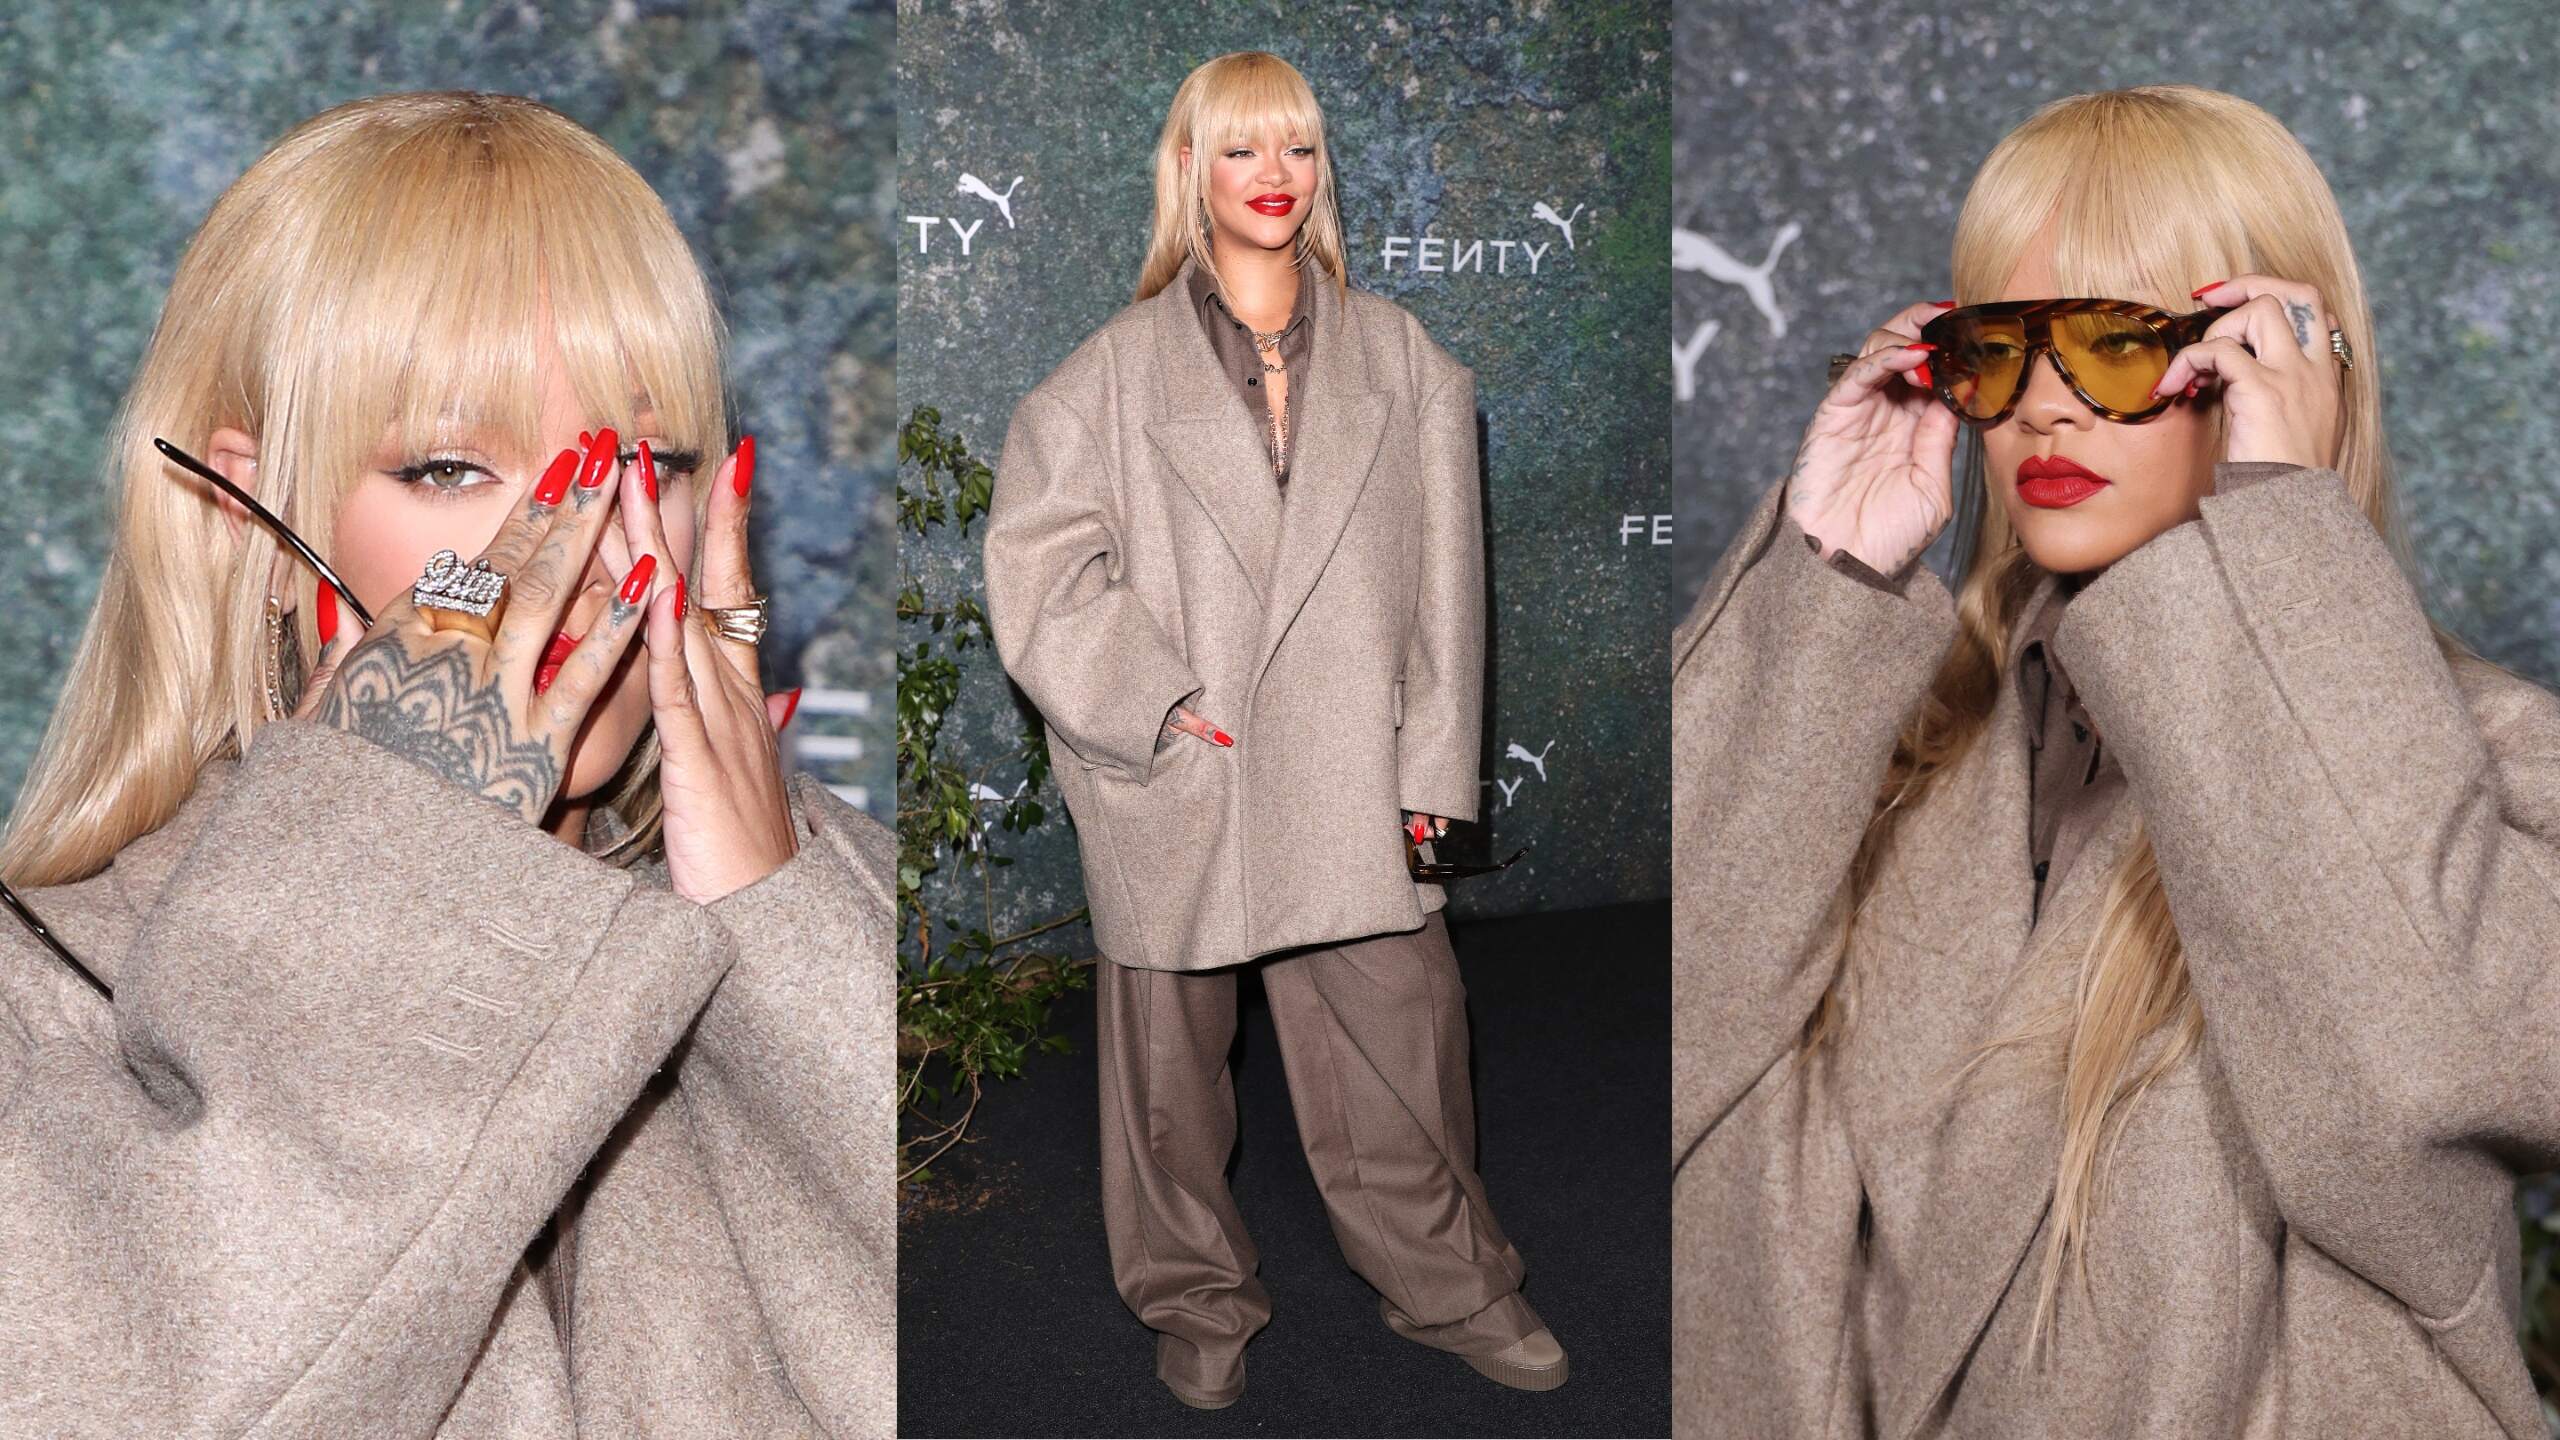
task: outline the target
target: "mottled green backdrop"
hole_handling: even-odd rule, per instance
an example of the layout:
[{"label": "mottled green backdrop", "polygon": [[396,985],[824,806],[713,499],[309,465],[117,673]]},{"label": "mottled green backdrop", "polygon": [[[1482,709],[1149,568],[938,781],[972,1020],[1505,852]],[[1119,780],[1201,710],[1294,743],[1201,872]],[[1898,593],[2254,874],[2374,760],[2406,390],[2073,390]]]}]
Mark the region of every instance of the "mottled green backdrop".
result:
[{"label": "mottled green backdrop", "polygon": [[889,523],[894,337],[890,176],[895,114],[888,92],[894,19],[885,4],[808,3],[456,5],[437,0],[350,0],[328,5],[124,1],[21,7],[0,21],[0,275],[7,279],[7,317],[0,325],[0,434],[0,808],[15,794],[92,599],[113,519],[99,478],[103,429],[135,369],[183,245],[221,190],[294,122],[342,100],[390,90],[464,88],[522,93],[555,105],[608,140],[658,188],[709,274],[732,331],[730,378],[738,420],[760,443],[755,572],[774,602],[767,685],[807,684],[809,697],[791,729],[796,760],[885,817],[888,811],[888,613],[895,554]]},{"label": "mottled green backdrop", "polygon": [[[1512,872],[1451,887],[1460,916],[1588,905],[1668,894],[1665,661],[1670,461],[1661,330],[1669,298],[1659,239],[1668,220],[1669,4],[1090,4],[1016,0],[960,6],[903,2],[899,8],[901,409],[931,404],[992,463],[1015,403],[1080,341],[1130,300],[1148,232],[1153,144],[1177,84],[1198,63],[1237,48],[1274,50],[1306,74],[1327,117],[1353,283],[1404,303],[1477,378],[1487,469],[1492,638],[1482,808],[1500,848],[1534,847]],[[1083,886],[1066,826],[1053,822],[1000,882],[999,928],[1081,905]],[[1010,746],[1021,714],[993,657],[981,656],[954,722],[963,758]],[[979,532],[960,545],[947,536],[907,560],[936,583],[977,584]]]},{"label": "mottled green backdrop", "polygon": [[1675,300],[1671,341],[1695,382],[1674,403],[1679,533],[1675,602],[1682,613],[1754,499],[1782,473],[1825,386],[1824,362],[1906,304],[1947,294],[1949,244],[1966,185],[1994,142],[2044,101],[2087,90],[2175,80],[2230,91],[2265,107],[2301,138],[2336,190],[2373,303],[2389,439],[2436,616],[2486,653],[2548,684],[2560,684],[2560,409],[2549,398],[2560,355],[2560,14],[2547,0],[2316,0],[2284,5],[2057,3],[1909,7],[1836,0],[1780,7],[1720,0],[1680,7],[1675,135]]}]

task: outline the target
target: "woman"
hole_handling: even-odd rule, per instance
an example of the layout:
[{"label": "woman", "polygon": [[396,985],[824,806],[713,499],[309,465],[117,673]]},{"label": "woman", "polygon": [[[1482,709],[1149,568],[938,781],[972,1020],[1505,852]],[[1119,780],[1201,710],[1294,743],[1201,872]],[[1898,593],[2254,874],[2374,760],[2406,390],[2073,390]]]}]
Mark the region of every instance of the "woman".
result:
[{"label": "woman", "polygon": [[1078,835],[1098,944],[1104,1211],[1119,1293],[1158,1337],[1157,1374],[1183,1403],[1215,1409],[1241,1397],[1244,1347],[1270,1311],[1224,1172],[1236,1125],[1225,1059],[1234,1033],[1236,967],[1259,957],[1307,1154],[1347,1259],[1379,1291],[1389,1327],[1522,1389],[1562,1384],[1565,1357],[1519,1293],[1523,1265],[1496,1223],[1475,1172],[1463,996],[1436,889],[1411,877],[1405,850],[1476,814],[1484,617],[1473,378],[1396,305],[1348,288],[1322,119],[1302,76],[1277,56],[1247,51],[1204,63],[1178,89],[1157,149],[1154,232],[1135,302],[1083,343],[1019,405],[1003,450],[985,545],[989,612],[1004,665],[1043,714]]},{"label": "woman", "polygon": [[[777,759],[789,698],[760,692],[746,535],[754,449],[725,450],[718,324],[703,278],[657,196],[595,136],[529,100],[420,93],[343,104],[297,127],[224,194],[189,247],[108,451],[122,509],[99,599],[0,854],[0,870],[95,985],[20,926],[0,926],[0,1274],[0,1433],[59,1435],[891,1434],[887,972],[886,843],[876,826]],[[218,491],[162,457],[159,437],[257,499],[328,559],[343,596]],[[481,558],[505,584],[485,614],[439,560]]]},{"label": "woman", "polygon": [[[1674,1146],[1679,1430],[1717,1436],[2542,1434],[2519,1347],[2514,1174],[2560,1163],[2549,936],[2560,932],[2560,702],[2433,629],[2398,558],[2370,317],[2335,199],[2304,149],[2245,101],[2187,87],[2148,87],[2053,102],[1998,145],[1967,195],[1953,250],[1956,301],[1910,306],[1868,338],[1674,640],[1679,963]],[[1960,423],[1980,427],[1988,503],[1952,590],[1915,560],[1953,513],[1949,450]]]}]

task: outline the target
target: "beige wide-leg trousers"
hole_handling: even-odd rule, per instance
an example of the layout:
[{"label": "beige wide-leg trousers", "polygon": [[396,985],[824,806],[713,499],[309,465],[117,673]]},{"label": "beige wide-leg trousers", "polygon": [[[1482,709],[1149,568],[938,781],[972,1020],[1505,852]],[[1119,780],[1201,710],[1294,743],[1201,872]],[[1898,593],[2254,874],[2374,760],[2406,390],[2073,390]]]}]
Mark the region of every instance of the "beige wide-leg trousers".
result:
[{"label": "beige wide-leg trousers", "polygon": [[[1397,1334],[1456,1354],[1495,1354],[1540,1326],[1519,1290],[1525,1266],[1498,1226],[1477,1174],[1463,989],[1441,913],[1431,913],[1422,929],[1286,953],[1260,962],[1302,1143],[1346,1261],[1380,1293],[1383,1318]],[[1240,1386],[1242,1349],[1271,1315],[1253,1249],[1224,1177],[1237,1126],[1228,1055],[1237,1026],[1236,971],[1170,972],[1127,968],[1106,960],[1097,967],[1103,1209],[1118,1293],[1158,1338],[1158,1375],[1195,1393],[1220,1394]]]}]

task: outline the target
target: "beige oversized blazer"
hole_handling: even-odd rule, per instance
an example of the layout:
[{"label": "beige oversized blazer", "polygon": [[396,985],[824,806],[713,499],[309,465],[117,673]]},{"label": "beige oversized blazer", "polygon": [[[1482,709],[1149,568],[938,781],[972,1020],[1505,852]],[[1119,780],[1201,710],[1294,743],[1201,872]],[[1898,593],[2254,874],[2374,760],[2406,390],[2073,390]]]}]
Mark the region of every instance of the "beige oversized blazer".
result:
[{"label": "beige oversized blazer", "polygon": [[[1698,1437],[2536,1437],[2544,1432],[2514,1329],[2520,1304],[2514,1175],[2560,1165],[2560,700],[2478,661],[2447,666],[2407,582],[2333,470],[2292,468],[2235,488],[2224,466],[2200,514],[2126,556],[2070,600],[2053,647],[2129,783],[2030,928],[2028,745],[2015,686],[2004,680],[1989,732],[1900,829],[1852,936],[1860,982],[1853,1040],[1799,1063],[1797,1037],[1834,972],[1838,893],[1902,721],[1922,697],[1957,628],[1948,588],[1923,568],[1896,595],[1817,563],[1772,489],[1674,637],[1675,995],[1674,1115],[1675,1431]],[[2069,994],[2111,869],[2140,824],[2148,829],[2205,1024],[2204,1042],[2134,1106],[2091,1224],[2087,1284],[2065,1283],[2050,1356],[2025,1356],[2061,1135],[2056,1062],[2010,1050],[1952,1090],[1943,1079],[1983,1042]]]},{"label": "beige oversized blazer", "polygon": [[[0,1436],[449,1437],[701,1436],[878,1437],[894,1433],[891,850],[885,831],[803,775],[792,780],[799,853],[770,876],[705,907],[676,896],[656,873],[614,869],[374,743],[313,721],[267,724],[240,761],[211,764],[178,814],[87,881],[29,892],[29,906],[116,990],[102,1000],[13,921],[0,919]],[[556,1210],[560,1240],[527,1252]]]},{"label": "beige oversized blazer", "polygon": [[[1219,365],[1189,299],[1189,267],[1158,294],[1124,309],[1070,355],[1018,405],[1000,457],[984,551],[988,609],[1003,664],[1042,713],[1079,845],[1098,948],[1112,961],[1139,968],[1197,971],[1290,947],[1414,929],[1445,902],[1438,886],[1412,881],[1404,861],[1400,808],[1465,820],[1477,815],[1485,588],[1473,378],[1400,306],[1309,272],[1301,290],[1315,331],[1285,495],[1274,485],[1262,428]],[[1236,738],[1230,750],[1182,734],[1157,753],[1161,722],[1183,700]]]}]

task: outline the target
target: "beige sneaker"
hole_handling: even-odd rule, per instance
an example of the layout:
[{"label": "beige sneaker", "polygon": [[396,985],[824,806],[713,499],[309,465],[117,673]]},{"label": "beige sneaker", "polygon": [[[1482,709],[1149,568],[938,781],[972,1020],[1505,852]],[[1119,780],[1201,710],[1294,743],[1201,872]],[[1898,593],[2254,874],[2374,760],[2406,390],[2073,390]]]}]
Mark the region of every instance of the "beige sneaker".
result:
[{"label": "beige sneaker", "polygon": [[1561,1387],[1569,1377],[1569,1360],[1548,1329],[1542,1327],[1498,1353],[1488,1356],[1462,1356],[1471,1367],[1497,1383],[1528,1391],[1545,1391]]}]

